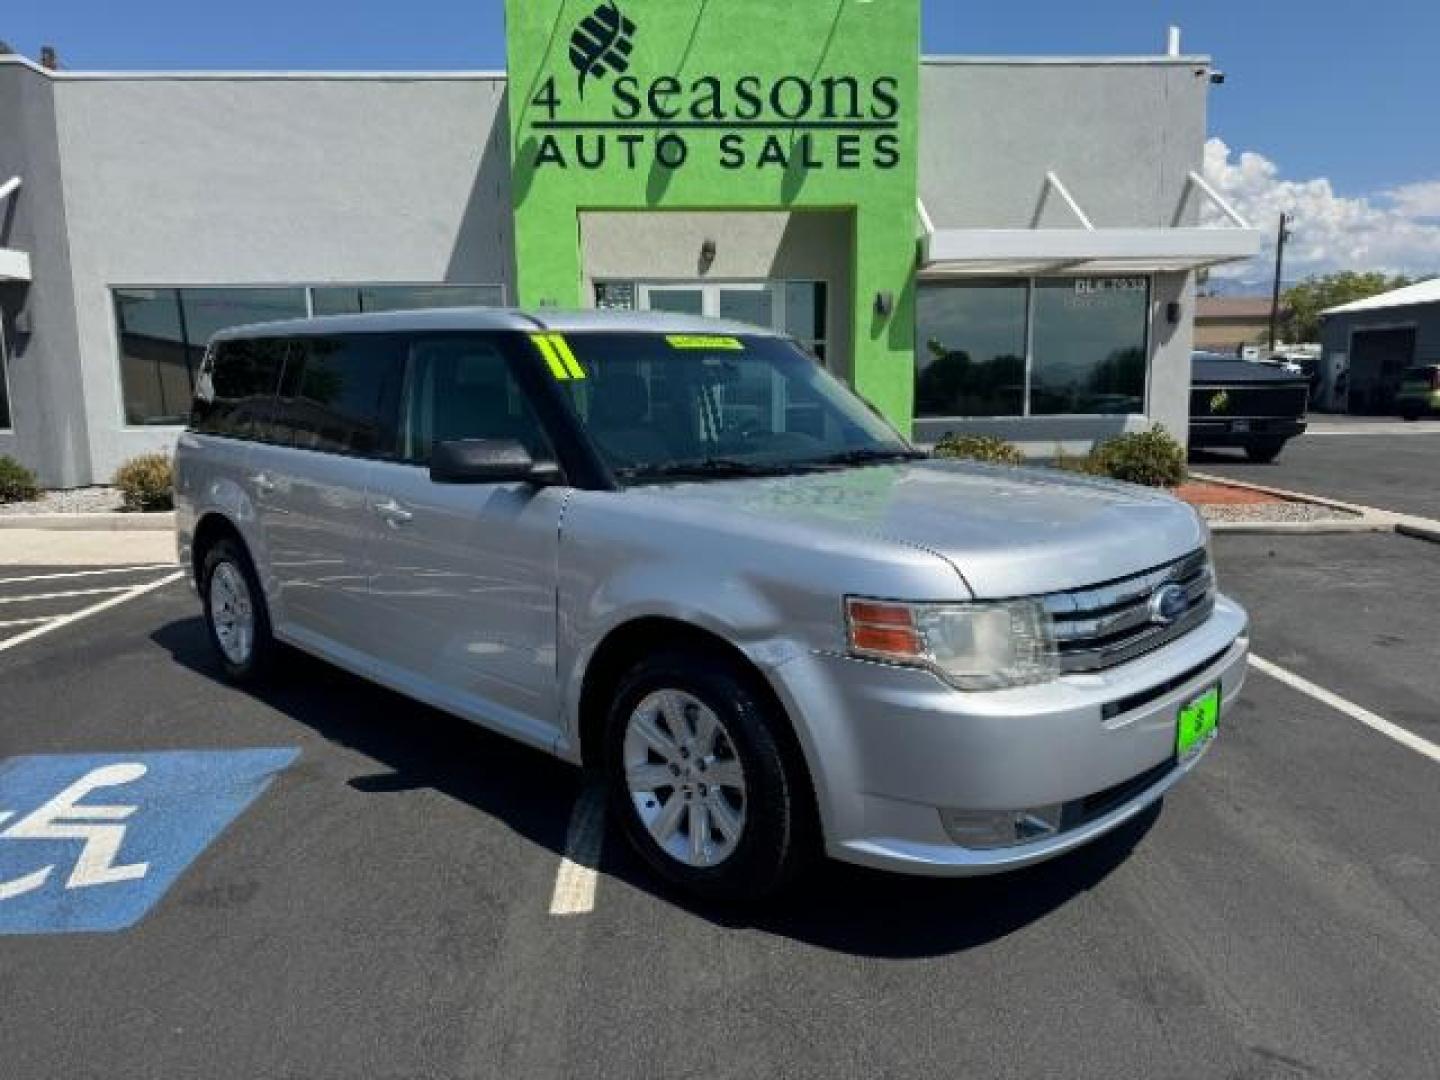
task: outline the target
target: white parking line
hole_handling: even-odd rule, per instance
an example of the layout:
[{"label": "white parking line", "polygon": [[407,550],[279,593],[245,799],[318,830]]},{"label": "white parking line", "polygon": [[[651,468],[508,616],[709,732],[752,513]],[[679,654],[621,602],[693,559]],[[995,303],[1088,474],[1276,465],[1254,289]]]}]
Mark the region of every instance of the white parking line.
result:
[{"label": "white parking line", "polygon": [[0,641],[0,652],[8,650],[65,626],[118,605],[169,584],[183,577],[184,571],[177,571],[161,579],[133,587],[81,610],[64,615],[8,639]]},{"label": "white parking line", "polygon": [[558,870],[549,911],[551,915],[562,916],[587,914],[594,909],[600,859],[603,848],[605,799],[603,785],[591,781],[582,790],[573,809],[566,840],[566,849]]},{"label": "white parking line", "polygon": [[4,597],[0,597],[0,604],[55,600],[97,595],[118,593],[128,591],[131,586],[110,586],[88,589],[61,591],[57,592]]},{"label": "white parking line", "polygon": [[135,566],[102,568],[39,574],[18,577],[0,578],[1,585],[94,576],[144,572],[151,571],[159,572],[170,568],[163,564],[148,564]]},{"label": "white parking line", "polygon": [[1329,706],[1372,729],[1440,764],[1440,746],[1361,707],[1271,662],[1252,654],[1249,661],[1252,667]]},{"label": "white parking line", "polygon": [[46,616],[44,617],[34,617],[0,621],[0,629],[9,628],[19,626],[28,626],[52,621],[56,616]]}]

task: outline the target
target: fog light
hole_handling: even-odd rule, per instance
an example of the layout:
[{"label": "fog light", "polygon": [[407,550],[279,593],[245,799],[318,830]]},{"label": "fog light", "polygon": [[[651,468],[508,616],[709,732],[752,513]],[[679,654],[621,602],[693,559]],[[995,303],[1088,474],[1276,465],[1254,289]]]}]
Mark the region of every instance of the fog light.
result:
[{"label": "fog light", "polygon": [[1006,847],[1033,841],[1055,834],[1059,829],[1062,809],[1060,803],[1039,807],[1006,811],[974,811],[942,808],[939,812],[943,828],[955,844],[968,848],[983,849]]}]

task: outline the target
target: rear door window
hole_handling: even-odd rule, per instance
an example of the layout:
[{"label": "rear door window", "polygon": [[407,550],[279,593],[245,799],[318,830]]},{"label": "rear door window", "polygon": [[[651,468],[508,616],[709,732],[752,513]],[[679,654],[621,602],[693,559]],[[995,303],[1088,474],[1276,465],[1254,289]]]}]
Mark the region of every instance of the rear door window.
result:
[{"label": "rear door window", "polygon": [[285,340],[261,338],[248,340],[227,340],[216,343],[202,367],[192,408],[191,427],[197,432],[247,439],[260,437],[274,400],[285,354]]},{"label": "rear door window", "polygon": [[403,340],[388,334],[360,334],[328,337],[303,337],[294,339],[279,394],[272,440],[299,448],[368,457],[393,457],[404,356]]}]

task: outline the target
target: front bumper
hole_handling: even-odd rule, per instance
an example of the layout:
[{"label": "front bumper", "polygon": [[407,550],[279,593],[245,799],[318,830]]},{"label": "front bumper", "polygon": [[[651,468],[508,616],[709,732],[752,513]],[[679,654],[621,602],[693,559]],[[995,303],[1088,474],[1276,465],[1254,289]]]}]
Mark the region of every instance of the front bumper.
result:
[{"label": "front bumper", "polygon": [[[1176,719],[1179,707],[1214,685],[1221,687],[1221,729],[1245,680],[1248,618],[1239,606],[1221,595],[1209,620],[1183,637],[1136,660],[1103,672],[1065,675],[1045,685],[984,693],[958,692],[927,672],[822,653],[795,658],[774,670],[775,681],[800,730],[814,780],[829,854],[844,860],[891,870],[930,875],[975,875],[1023,867],[1073,849],[1129,820],[1158,799],[1194,767],[1204,751],[1175,760]],[[1090,815],[1069,815],[1059,833],[1001,848],[966,848],[954,842],[942,826],[940,810],[1005,811],[1056,804],[1095,805],[1100,807]]]}]

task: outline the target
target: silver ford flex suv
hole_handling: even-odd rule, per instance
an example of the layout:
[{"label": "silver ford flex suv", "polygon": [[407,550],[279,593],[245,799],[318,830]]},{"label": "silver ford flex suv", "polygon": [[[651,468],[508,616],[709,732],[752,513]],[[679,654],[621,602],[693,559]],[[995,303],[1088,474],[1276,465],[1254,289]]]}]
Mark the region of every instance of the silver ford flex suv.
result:
[{"label": "silver ford flex suv", "polygon": [[709,898],[751,899],[778,888],[813,850],[869,866],[919,874],[971,875],[1022,867],[1078,847],[1140,813],[1195,766],[1242,686],[1248,645],[1246,614],[1217,591],[1203,522],[1180,501],[1148,490],[1048,471],[928,460],[792,341],[745,325],[662,315],[451,310],[312,319],[223,331],[211,344],[176,460],[179,550],[196,583],[219,664],[238,683],[261,678],[287,645],[588,768],[603,777],[619,827],[657,873]]}]

